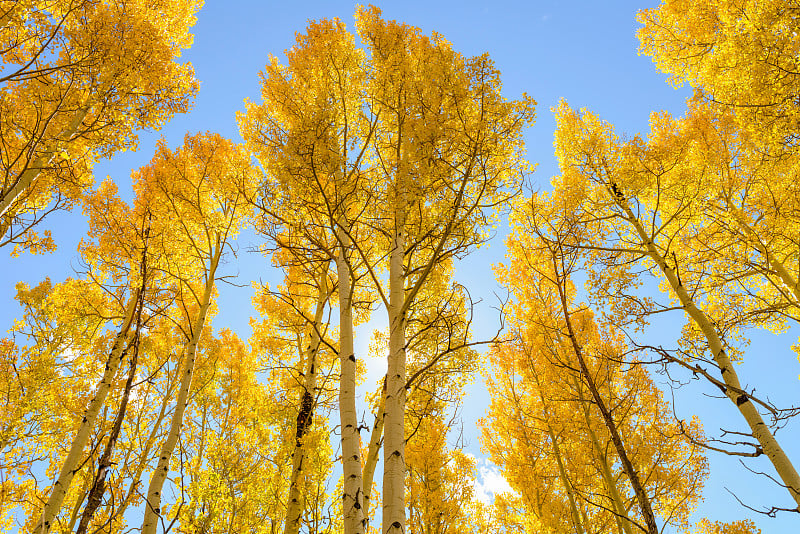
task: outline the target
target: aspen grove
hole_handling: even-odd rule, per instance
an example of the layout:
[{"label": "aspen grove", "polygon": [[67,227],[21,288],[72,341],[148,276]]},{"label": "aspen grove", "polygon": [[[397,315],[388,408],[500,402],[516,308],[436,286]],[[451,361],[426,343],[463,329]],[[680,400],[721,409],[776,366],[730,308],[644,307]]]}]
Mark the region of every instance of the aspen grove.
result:
[{"label": "aspen grove", "polygon": [[[439,33],[386,18],[377,6],[355,6],[352,28],[336,17],[310,19],[281,50],[260,50],[262,71],[239,73],[261,91],[228,116],[237,133],[225,137],[217,124],[160,138],[129,174],[95,180],[95,169],[188,114],[204,90],[191,63],[179,57],[193,46],[193,28],[204,7],[201,0],[0,0],[0,245],[5,284],[14,288],[0,339],[0,531],[21,533],[498,534],[758,534],[777,516],[800,529],[800,453],[790,432],[800,411],[797,395],[753,383],[748,370],[768,360],[753,338],[769,338],[773,351],[791,355],[775,375],[795,374],[800,298],[800,8],[795,0],[668,0],[637,13],[639,53],[689,95],[683,116],[653,108],[648,135],[623,135],[592,109],[574,107],[563,97],[552,109],[557,176],[539,177],[525,137],[542,111],[530,95],[506,96],[500,71],[488,53],[471,56]],[[57,221],[86,224],[69,266],[30,284],[4,274],[15,265],[42,264],[62,250]],[[490,241],[506,255],[492,266],[500,292],[494,304],[472,297],[491,282],[462,274]],[[769,488],[761,501],[724,493],[726,514],[703,508],[704,497],[740,477]],[[252,314],[222,297],[232,288],[250,293]],[[487,398],[473,428],[464,428],[478,390]],[[692,409],[712,400],[724,423]],[[730,458],[742,462],[739,471],[717,468]],[[254,277],[240,274],[247,263],[261,270]],[[489,474],[503,482],[486,493]],[[474,434],[483,457],[468,448]]]}]

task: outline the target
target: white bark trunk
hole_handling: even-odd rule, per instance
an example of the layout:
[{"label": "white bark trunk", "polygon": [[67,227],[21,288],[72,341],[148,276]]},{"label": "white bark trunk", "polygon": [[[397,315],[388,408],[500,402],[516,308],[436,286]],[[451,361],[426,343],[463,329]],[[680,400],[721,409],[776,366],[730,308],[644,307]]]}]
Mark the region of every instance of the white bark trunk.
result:
[{"label": "white bark trunk", "polygon": [[753,403],[743,391],[736,371],[725,350],[722,342],[714,326],[705,314],[695,304],[693,300],[680,281],[674,269],[669,266],[630,208],[626,200],[617,198],[617,202],[624,211],[626,216],[637,232],[648,254],[658,266],[664,275],[685,311],[700,329],[705,337],[714,360],[720,370],[722,378],[726,386],[725,394],[737,407],[763,451],[767,455],[779,476],[800,510],[800,476],[786,454],[777,441]]},{"label": "white bark trunk", "polygon": [[388,315],[390,332],[387,377],[386,405],[384,425],[384,471],[383,482],[382,533],[387,534],[405,534],[405,459],[404,415],[406,400],[406,369],[405,338],[406,320],[404,308],[406,298],[404,265],[405,247],[405,222],[401,207],[395,218],[395,234],[390,255],[389,276],[389,304]]},{"label": "white bark trunk", "polygon": [[208,274],[200,308],[192,329],[192,336],[185,348],[185,361],[175,411],[172,417],[169,432],[162,448],[157,466],[151,477],[145,507],[142,534],[155,534],[161,510],[162,489],[168,475],[170,460],[181,430],[186,407],[192,382],[196,351],[203,329],[210,302],[215,280],[215,274],[223,248],[219,242],[212,258]]},{"label": "white bark trunk", "polygon": [[383,437],[383,433],[386,399],[386,381],[384,378],[384,383],[379,404],[369,442],[367,456],[365,460],[363,472],[364,510],[364,515],[368,527],[370,516],[370,509],[373,497],[372,490],[373,481]]},{"label": "white bark trunk", "polygon": [[353,346],[352,283],[352,274],[345,255],[350,248],[350,241],[346,232],[341,228],[337,231],[339,243],[339,253],[336,259],[339,298],[340,344],[339,348],[341,373],[339,393],[339,402],[343,473],[344,479],[342,501],[345,534],[363,534],[365,526],[364,521],[362,473],[359,432],[356,405],[356,359]]},{"label": "white bark trunk", "polygon": [[97,387],[97,391],[88,406],[61,469],[35,530],[41,534],[46,534],[53,527],[52,523],[60,509],[74,476],[80,468],[79,463],[101,408],[104,403],[123,358],[123,352],[128,334],[133,321],[139,295],[138,291],[131,295],[126,305],[124,318],[116,337],[106,364],[103,375]]},{"label": "white bark trunk", "polygon": [[173,388],[169,388],[163,398],[159,412],[152,429],[146,441],[129,487],[122,502],[113,516],[118,520],[123,518],[125,512],[138,488],[142,474],[148,462],[149,453],[155,442],[158,431],[165,416]]}]

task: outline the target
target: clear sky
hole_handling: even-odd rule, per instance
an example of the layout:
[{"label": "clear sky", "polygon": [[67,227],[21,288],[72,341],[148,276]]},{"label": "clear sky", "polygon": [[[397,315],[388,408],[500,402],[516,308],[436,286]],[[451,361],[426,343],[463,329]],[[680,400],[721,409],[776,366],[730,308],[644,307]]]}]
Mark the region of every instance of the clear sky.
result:
[{"label": "clear sky", "polygon": [[[672,89],[647,57],[637,55],[635,12],[656,4],[628,1],[469,1],[407,0],[400,2],[377,2],[385,17],[421,27],[424,33],[439,32],[466,56],[488,52],[502,74],[505,97],[515,98],[525,91],[538,101],[536,124],[526,133],[528,158],[539,165],[532,182],[534,188],[549,188],[549,178],[558,172],[553,152],[554,121],[550,108],[564,97],[572,107],[587,107],[615,125],[618,133],[647,133],[649,113],[664,110],[680,115],[689,91]],[[207,0],[194,29],[194,45],[183,57],[194,64],[201,91],[191,112],[175,118],[159,132],[142,133],[138,151],[121,154],[96,166],[96,181],[110,174],[123,192],[130,191],[130,171],[150,162],[157,137],[164,135],[170,148],[181,145],[184,133],[211,130],[240,141],[235,116],[246,98],[260,102],[258,74],[271,54],[283,59],[283,51],[293,45],[295,32],[302,32],[308,19],[339,17],[351,29],[355,3],[334,1]],[[697,517],[729,521],[750,516],[766,534],[798,532],[797,514],[771,519],[752,512],[739,505],[726,488],[752,507],[791,505],[785,491],[742,467],[735,459],[711,456],[711,473]],[[77,241],[87,232],[85,217],[78,211],[53,217],[44,225],[52,230],[60,250],[49,256],[0,257],[0,330],[6,330],[21,312],[13,302],[14,284],[20,280],[35,284],[48,275],[56,282],[75,273]],[[777,339],[770,335],[758,336],[740,370],[743,382],[767,392],[774,402],[797,403],[799,364],[789,345],[798,338],[796,333]],[[250,304],[250,280],[278,281],[268,259],[248,251],[257,241],[246,233],[240,240],[238,260],[227,265],[228,274],[237,274],[244,287],[222,286],[216,327],[231,327],[246,338],[249,334],[248,318],[255,313]],[[482,304],[476,309],[477,339],[492,334],[497,322],[494,293],[499,291],[490,267],[503,259],[504,251],[502,228],[489,248],[474,254],[457,266],[457,277]],[[711,390],[690,386],[676,393],[676,408],[683,418],[694,411],[700,415],[709,434],[720,428],[743,429],[730,405],[702,397]],[[482,415],[488,400],[480,380],[471,388],[462,411],[468,451],[482,459],[474,423]],[[794,461],[800,462],[800,434],[789,427],[778,434]],[[668,345],[670,334],[683,319],[678,316],[658,326],[658,340]],[[384,371],[376,362],[372,362],[367,384],[371,386]],[[772,472],[765,458],[747,464],[752,470]],[[357,349],[365,350],[370,334],[361,328]]]}]

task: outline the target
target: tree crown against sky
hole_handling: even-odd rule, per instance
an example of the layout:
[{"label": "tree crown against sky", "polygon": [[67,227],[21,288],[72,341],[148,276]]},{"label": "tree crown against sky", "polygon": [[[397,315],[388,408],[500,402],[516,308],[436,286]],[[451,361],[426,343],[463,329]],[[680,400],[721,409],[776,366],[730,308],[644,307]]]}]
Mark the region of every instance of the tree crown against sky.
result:
[{"label": "tree crown against sky", "polygon": [[[634,36],[636,6],[584,7],[568,15],[555,5],[486,10],[468,3],[445,12],[430,4],[358,9],[352,25],[340,20],[353,6],[309,5],[259,18],[262,5],[247,6],[252,17],[233,19],[230,10],[184,2],[73,1],[13,2],[2,5],[6,105],[28,89],[38,114],[57,108],[51,125],[8,121],[7,135],[30,147],[19,168],[8,166],[9,202],[3,220],[6,245],[37,252],[60,245],[53,258],[71,258],[69,239],[40,233],[85,224],[77,210],[65,215],[48,210],[83,203],[92,234],[81,245],[75,273],[60,273],[32,255],[5,260],[23,310],[1,350],[19,379],[6,381],[11,414],[3,460],[18,473],[3,503],[22,503],[29,525],[76,529],[94,522],[150,528],[242,528],[257,523],[267,532],[378,530],[381,501],[389,528],[498,531],[555,527],[649,532],[706,516],[696,532],[754,532],[749,516],[765,528],[797,521],[788,511],[772,523],[739,507],[733,516],[724,483],[748,505],[793,508],[791,394],[797,364],[784,334],[797,319],[794,66],[796,9],[782,3],[719,2],[702,7],[674,1],[640,13],[639,44]],[[521,156],[522,140],[541,174],[529,184],[553,194],[517,198],[504,285],[510,292],[508,327],[484,361],[482,343],[494,335],[490,300],[489,265],[502,261],[499,239],[465,259],[467,248],[506,230],[507,219],[482,210],[511,200],[529,169]],[[106,48],[137,50],[149,34],[159,44],[163,88],[147,83],[148,71],[85,55],[73,63],[36,50],[81,50],[70,36],[81,23],[124,35]],[[474,473],[487,470],[473,427],[484,392],[469,380],[481,366],[497,397],[484,424],[487,447],[515,492],[481,503]],[[625,64],[639,46],[663,70],[696,90],[683,118],[683,93],[672,93],[645,56]],[[525,308],[545,276],[564,292],[564,306]],[[29,88],[59,72],[78,80],[52,97]],[[235,110],[243,139],[258,157],[251,168],[242,147],[213,134],[183,135],[211,128],[236,140]],[[555,249],[563,267],[550,272],[524,253]],[[782,481],[771,484],[728,461],[723,450]],[[556,227],[516,250],[542,226],[525,226],[545,211]],[[379,453],[385,433],[391,459],[402,460],[387,479]],[[689,406],[704,393],[723,394],[724,407]],[[250,344],[248,280],[259,280]],[[538,124],[531,127],[533,101],[505,99],[528,90],[540,103]],[[786,386],[769,386],[765,357],[787,379]],[[667,108],[651,118],[650,136],[626,138],[615,131],[643,131],[648,113]],[[670,405],[658,402],[661,390],[681,383]],[[156,152],[131,187],[124,177]],[[90,168],[113,175],[93,190]],[[693,516],[708,457],[705,499]],[[40,382],[53,382],[69,394],[60,399]],[[508,362],[525,362],[526,371],[508,374]],[[58,476],[84,460],[74,479]],[[688,417],[697,407],[707,432]],[[197,96],[196,110],[182,116],[189,99]],[[514,439],[494,440],[502,425]],[[554,129],[558,160],[550,157]],[[90,424],[75,428],[85,410]],[[32,495],[49,506],[36,511]],[[224,37],[233,23],[239,38]],[[445,501],[462,502],[458,514]],[[85,92],[103,97],[78,101]]]}]

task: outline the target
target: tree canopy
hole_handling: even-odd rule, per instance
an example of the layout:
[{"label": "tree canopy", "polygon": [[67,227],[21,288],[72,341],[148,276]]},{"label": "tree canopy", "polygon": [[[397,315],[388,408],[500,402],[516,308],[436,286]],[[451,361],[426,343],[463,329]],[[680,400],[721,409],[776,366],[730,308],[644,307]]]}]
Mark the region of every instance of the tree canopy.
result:
[{"label": "tree canopy", "polygon": [[[529,159],[537,102],[524,91],[512,97],[502,84],[514,71],[483,53],[472,56],[442,34],[386,18],[377,6],[356,6],[352,30],[339,18],[313,18],[278,50],[258,51],[263,70],[237,74],[260,89],[226,117],[239,131],[208,120],[198,132],[164,133],[130,173],[94,180],[94,170],[138,147],[141,136],[182,119],[202,92],[191,63],[182,60],[203,2],[191,0],[0,0],[0,244],[6,265],[44,265],[60,241],[51,226],[65,210],[86,223],[69,274],[48,265],[48,278],[22,281],[4,277],[15,293],[0,346],[0,527],[10,532],[408,534],[492,533],[757,534],[776,516],[795,525],[800,519],[796,395],[750,378],[754,365],[779,376],[794,375],[799,343],[785,342],[800,318],[798,86],[800,8],[789,2],[667,0],[637,13],[639,49],[674,86],[692,86],[682,116],[652,104],[649,133],[625,135],[598,112],[553,101],[556,174],[547,182]],[[504,255],[492,265],[500,291],[496,304],[479,302],[492,282],[465,275],[499,233]],[[741,478],[764,491],[759,500],[729,490],[727,514],[702,507],[708,492]],[[754,339],[765,338],[785,357],[776,363]],[[253,308],[225,297],[230,290],[248,294]],[[503,481],[502,488],[484,489],[490,474]],[[722,467],[730,457],[743,463],[739,472]],[[475,405],[482,390],[488,406]]]}]

